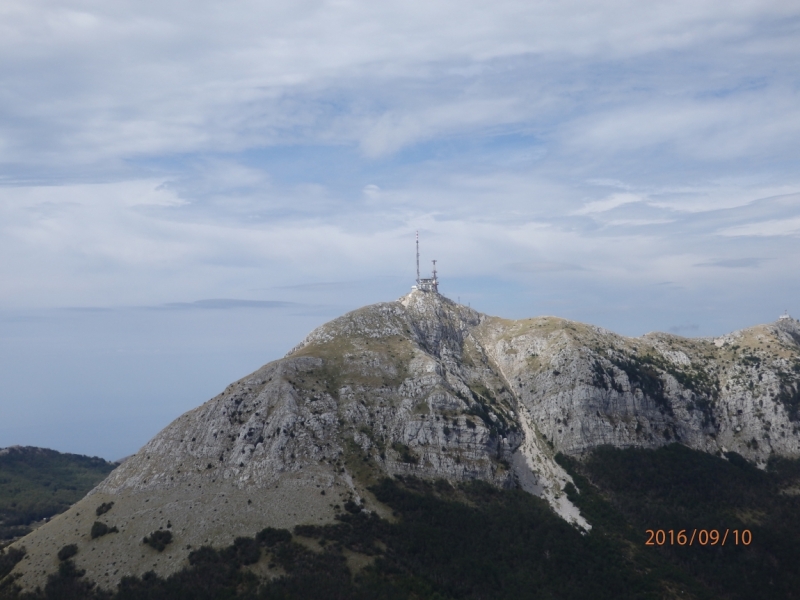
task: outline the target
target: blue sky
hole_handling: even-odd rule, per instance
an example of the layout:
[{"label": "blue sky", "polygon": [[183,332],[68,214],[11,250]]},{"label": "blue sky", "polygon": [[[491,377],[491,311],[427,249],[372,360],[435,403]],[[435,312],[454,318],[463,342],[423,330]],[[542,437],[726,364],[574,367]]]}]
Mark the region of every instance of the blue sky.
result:
[{"label": "blue sky", "polygon": [[339,1],[241,2],[6,0],[0,8],[0,391],[0,445],[27,444],[117,458],[133,452],[173,418],[216,394],[233,380],[282,355],[314,327],[350,309],[405,294],[414,278],[414,232],[420,230],[424,268],[436,257],[445,294],[486,312],[514,318],[550,314],[596,324],[632,336],[658,329],[691,336],[713,335],[775,319],[783,310],[798,315],[800,210],[800,9],[796,2],[472,1],[381,2]]}]

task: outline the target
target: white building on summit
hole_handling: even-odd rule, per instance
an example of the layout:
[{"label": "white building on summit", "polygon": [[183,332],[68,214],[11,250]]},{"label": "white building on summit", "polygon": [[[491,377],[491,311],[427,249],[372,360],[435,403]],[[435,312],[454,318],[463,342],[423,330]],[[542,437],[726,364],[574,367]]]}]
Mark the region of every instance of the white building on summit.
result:
[{"label": "white building on summit", "polygon": [[438,293],[438,283],[436,267],[436,260],[432,260],[433,266],[433,273],[431,278],[420,278],[419,261],[419,236],[417,231],[416,240],[416,262],[417,272],[416,285],[412,286],[412,291],[415,290]]}]

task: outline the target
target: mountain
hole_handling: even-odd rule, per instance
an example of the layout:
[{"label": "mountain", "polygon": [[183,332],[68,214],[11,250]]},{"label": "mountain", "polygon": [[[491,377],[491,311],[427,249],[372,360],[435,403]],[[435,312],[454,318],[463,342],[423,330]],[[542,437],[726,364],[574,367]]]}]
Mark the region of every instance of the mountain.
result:
[{"label": "mountain", "polygon": [[140,576],[150,571],[163,578],[188,565],[189,555],[204,544],[220,548],[268,527],[323,526],[365,507],[372,515],[391,520],[395,511],[381,487],[385,475],[457,482],[481,480],[499,489],[520,489],[542,498],[574,530],[588,537],[603,513],[592,509],[586,476],[596,448],[657,449],[677,442],[727,465],[727,458],[765,468],[770,460],[800,457],[800,322],[787,318],[713,339],[690,339],[659,333],[629,339],[599,328],[549,316],[515,321],[484,315],[433,292],[415,291],[397,301],[364,307],[318,328],[283,358],[228,386],[221,394],[175,420],[73,507],[11,546],[28,552],[9,576],[25,590],[44,585],[48,575],[59,569],[58,549],[75,544],[74,564],[102,589],[112,589],[127,575]]}]

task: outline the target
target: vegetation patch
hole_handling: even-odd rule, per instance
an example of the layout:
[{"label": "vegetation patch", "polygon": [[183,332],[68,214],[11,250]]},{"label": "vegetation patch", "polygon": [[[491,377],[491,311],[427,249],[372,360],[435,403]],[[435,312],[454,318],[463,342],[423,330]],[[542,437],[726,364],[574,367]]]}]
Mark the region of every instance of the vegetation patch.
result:
[{"label": "vegetation patch", "polygon": [[68,560],[73,557],[78,553],[78,549],[76,544],[68,544],[61,548],[58,553],[57,556],[60,561]]},{"label": "vegetation patch", "polygon": [[292,538],[291,533],[287,530],[268,527],[259,532],[256,537],[256,541],[261,545],[265,547],[270,548],[278,544],[288,543]]},{"label": "vegetation patch", "polygon": [[[718,399],[720,391],[719,380],[710,376],[705,370],[694,364],[685,368],[681,368],[660,356],[644,354],[624,354],[608,358],[609,362],[626,375],[632,389],[639,389],[644,394],[654,400],[661,410],[669,414],[673,411],[671,404],[665,393],[664,375],[668,374],[675,378],[682,387],[694,394],[694,401],[689,404],[689,410],[700,410],[703,414],[703,426],[713,425],[712,404]],[[614,370],[605,366],[599,359],[592,362],[592,384],[596,387],[614,390],[620,394],[623,390],[622,385],[615,379]]]},{"label": "vegetation patch", "polygon": [[[86,582],[66,571],[52,577],[42,594],[28,596],[24,600],[77,597],[66,595],[68,585],[80,590],[86,600],[132,600],[157,598],[348,599],[424,599],[543,598],[655,598],[656,587],[641,575],[625,569],[626,560],[619,548],[600,539],[590,541],[551,512],[547,503],[522,491],[500,491],[485,483],[474,483],[454,488],[445,482],[433,483],[409,478],[382,481],[370,490],[399,515],[395,524],[366,512],[344,513],[335,525],[297,527],[296,534],[319,540],[321,549],[316,552],[292,540],[290,535],[272,530],[266,535],[258,534],[254,539],[240,538],[225,549],[204,547],[190,554],[188,568],[165,579],[152,574],[124,578],[114,594],[85,590]],[[255,558],[254,548],[264,555],[265,560],[286,572],[283,577],[262,581],[242,567]],[[352,553],[376,558],[354,574],[348,567],[347,557]],[[61,596],[47,594],[57,589]]]},{"label": "vegetation patch", "polygon": [[97,521],[95,521],[92,526],[90,533],[92,539],[98,538],[110,533],[115,533],[119,531],[116,526],[110,528],[107,524]]},{"label": "vegetation patch", "polygon": [[[780,389],[776,399],[783,404],[791,421],[800,421],[800,384],[794,376],[779,371]],[[796,362],[793,369],[797,371],[800,366]]]},{"label": "vegetation patch", "polygon": [[[293,356],[311,356],[323,359],[323,365],[308,372],[308,381],[293,378],[291,383],[302,388],[323,390],[338,400],[338,391],[344,383],[362,385],[369,388],[396,387],[408,377],[407,366],[413,355],[411,343],[404,336],[394,335],[379,338],[357,337],[344,337],[340,336],[333,340],[309,345],[297,351]],[[364,369],[362,364],[353,358],[363,359],[371,356],[376,359],[369,369]]]},{"label": "vegetation patch", "polygon": [[752,534],[752,545],[699,546],[664,545],[649,548],[650,558],[662,562],[662,567],[698,584],[698,597],[721,598],[794,598],[800,588],[800,571],[789,567],[800,554],[800,497],[782,494],[780,490],[800,483],[800,461],[783,459],[770,461],[767,471],[760,470],[736,453],[726,453],[726,458],[716,457],[675,443],[656,450],[598,448],[583,464],[558,454],[557,460],[571,473],[580,493],[566,493],[595,528],[638,548],[643,548],[646,529],[670,531],[713,529],[723,532],[748,529]]},{"label": "vegetation patch", "polygon": [[392,449],[399,454],[400,461],[409,464],[417,464],[419,461],[419,459],[408,446],[399,442],[392,442]]},{"label": "vegetation patch", "polygon": [[100,516],[108,512],[113,507],[114,503],[115,502],[111,501],[113,502],[103,503],[99,506],[96,509],[96,516]]},{"label": "vegetation patch", "polygon": [[250,565],[258,562],[261,557],[261,547],[257,539],[245,537],[238,537],[234,539],[234,544],[226,551],[231,554],[231,559],[242,565]]},{"label": "vegetation patch", "polygon": [[9,548],[7,549],[0,549],[0,580],[10,573],[14,566],[22,560],[26,554],[25,548]]},{"label": "vegetation patch", "polygon": [[[466,413],[477,417],[481,419],[492,437],[505,437],[510,433],[516,431],[516,426],[509,424],[502,412],[495,410],[484,402],[482,398],[476,397],[478,401],[471,405]],[[474,428],[474,424],[468,420],[466,426]]]},{"label": "vegetation patch", "polygon": [[143,543],[147,544],[159,552],[162,552],[168,544],[172,543],[173,539],[173,536],[171,532],[166,530],[158,530],[151,533],[150,535],[143,538]]},{"label": "vegetation patch", "polygon": [[659,369],[648,361],[643,360],[639,357],[629,356],[621,356],[608,359],[612,364],[625,373],[632,389],[640,389],[642,393],[653,400],[665,413],[672,414],[672,406],[665,394],[665,386]]},{"label": "vegetation patch", "polygon": [[592,384],[594,387],[606,389],[613,389],[619,393],[623,393],[623,387],[616,381],[613,369],[605,368],[600,360],[595,360],[592,365],[592,373],[593,377]]},{"label": "vegetation patch", "polygon": [[367,483],[374,482],[378,472],[377,467],[371,459],[369,454],[362,449],[352,438],[346,438],[344,446],[344,460],[348,470],[359,481]]},{"label": "vegetation patch", "polygon": [[[690,450],[676,444],[655,451],[599,449],[583,463],[558,455],[559,462],[572,473],[575,483],[564,490],[594,527],[585,535],[556,516],[544,501],[520,490],[501,490],[479,481],[454,486],[445,481],[429,482],[410,477],[383,479],[369,488],[378,500],[392,509],[396,517],[392,523],[364,510],[343,512],[335,524],[297,526],[294,534],[319,541],[315,549],[297,543],[288,530],[266,528],[252,538],[240,537],[224,549],[204,547],[189,554],[189,567],[164,579],[153,574],[124,578],[115,592],[96,590],[67,559],[42,591],[21,596],[9,588],[0,592],[0,598],[18,600],[81,598],[88,600],[146,600],[164,598],[320,599],[459,600],[560,598],[565,599],[650,599],[673,597],[703,599],[796,598],[800,583],[796,560],[800,553],[800,498],[775,493],[787,485],[800,483],[800,461],[772,461],[765,473],[732,453],[727,460]],[[701,547],[645,546],[646,529],[688,529],[695,528],[749,528],[753,540],[750,546]],[[245,567],[261,560],[282,576],[260,579]],[[348,568],[347,556],[368,557],[358,570]]]},{"label": "vegetation patch", "polygon": [[22,536],[30,531],[30,524],[55,515],[64,511],[80,499],[108,475],[117,465],[98,458],[69,454],[64,454],[51,450],[27,447],[7,449],[0,457],[0,540]]}]

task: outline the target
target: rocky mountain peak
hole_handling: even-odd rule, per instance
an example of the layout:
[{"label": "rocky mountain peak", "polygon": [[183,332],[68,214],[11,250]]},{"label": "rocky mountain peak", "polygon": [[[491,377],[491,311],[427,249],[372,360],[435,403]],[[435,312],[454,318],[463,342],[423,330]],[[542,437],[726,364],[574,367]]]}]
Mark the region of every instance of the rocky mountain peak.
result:
[{"label": "rocky mountain peak", "polygon": [[[600,445],[652,448],[675,442],[718,455],[735,452],[762,466],[771,455],[800,457],[800,326],[790,318],[715,338],[695,339],[656,333],[633,339],[600,328],[549,316],[515,321],[480,314],[435,292],[415,290],[394,302],[379,303],[350,312],[314,330],[286,356],[229,385],[222,393],[172,422],[71,510],[21,540],[31,556],[17,567],[23,586],[40,585],[46,573],[55,569],[54,550],[73,542],[87,547],[75,560],[100,586],[111,587],[125,574],[170,573],[184,564],[191,548],[204,544],[227,545],[238,535],[250,535],[266,526],[279,527],[332,521],[348,502],[384,514],[368,487],[382,477],[400,475],[458,480],[481,479],[502,487],[519,487],[546,499],[557,513],[583,531],[591,528],[562,491],[571,479],[554,458],[558,452],[580,458]],[[169,530],[177,542],[162,554],[142,548],[142,539],[157,530]],[[89,535],[99,506],[114,503],[101,520],[119,531],[97,541]]]}]

